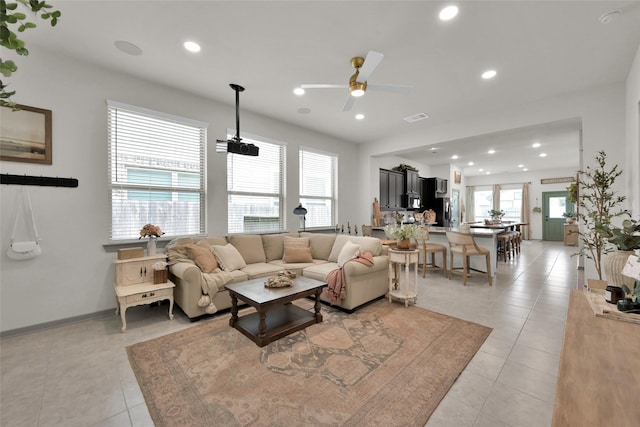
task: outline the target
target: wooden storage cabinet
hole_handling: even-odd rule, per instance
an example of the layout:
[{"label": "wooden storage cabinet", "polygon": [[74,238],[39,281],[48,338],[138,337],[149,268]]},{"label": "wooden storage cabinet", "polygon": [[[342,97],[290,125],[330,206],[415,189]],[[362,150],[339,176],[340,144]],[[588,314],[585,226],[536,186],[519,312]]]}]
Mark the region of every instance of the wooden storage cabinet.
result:
[{"label": "wooden storage cabinet", "polygon": [[153,281],[153,271],[152,267],[154,263],[165,261],[167,256],[163,254],[139,258],[134,258],[126,260],[114,260],[115,266],[116,284],[120,286],[132,285],[134,284],[147,282],[152,283]]},{"label": "wooden storage cabinet", "polygon": [[154,284],[153,264],[160,262],[166,261],[166,255],[160,254],[156,255],[122,260],[114,259],[115,269],[115,278],[114,287],[117,300],[117,305],[115,313],[120,315],[122,323],[122,332],[126,332],[126,310],[130,307],[140,305],[144,305],[163,300],[169,300],[169,320],[173,319],[173,306],[174,302],[173,293],[174,284],[168,280],[164,283],[158,284]]},{"label": "wooden storage cabinet", "polygon": [[409,170],[405,170],[405,187],[406,193],[415,193],[419,194],[421,190],[420,179],[418,171]]},{"label": "wooden storage cabinet", "polygon": [[564,224],[564,246],[578,246],[578,224]]}]

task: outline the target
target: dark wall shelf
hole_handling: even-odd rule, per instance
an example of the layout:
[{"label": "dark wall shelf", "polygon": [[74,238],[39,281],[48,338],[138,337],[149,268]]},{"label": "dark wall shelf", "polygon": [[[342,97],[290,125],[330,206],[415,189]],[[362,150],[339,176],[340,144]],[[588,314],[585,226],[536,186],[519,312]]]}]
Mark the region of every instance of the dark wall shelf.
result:
[{"label": "dark wall shelf", "polygon": [[37,186],[70,187],[74,188],[79,186],[78,179],[72,178],[46,177],[42,176],[16,175],[10,174],[0,174],[0,183],[10,185],[26,185]]}]

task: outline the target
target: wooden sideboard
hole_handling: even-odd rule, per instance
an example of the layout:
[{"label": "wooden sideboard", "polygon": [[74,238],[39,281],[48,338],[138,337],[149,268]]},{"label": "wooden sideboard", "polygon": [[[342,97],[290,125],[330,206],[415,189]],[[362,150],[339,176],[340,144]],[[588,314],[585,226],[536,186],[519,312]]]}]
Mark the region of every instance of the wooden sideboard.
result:
[{"label": "wooden sideboard", "polygon": [[640,405],[638,405],[640,393],[640,325],[595,316],[582,290],[572,290],[567,317],[562,354],[556,392],[556,399],[553,417],[553,427],[594,426],[640,426]]},{"label": "wooden sideboard", "polygon": [[564,224],[564,246],[578,246],[578,224],[573,224]]}]

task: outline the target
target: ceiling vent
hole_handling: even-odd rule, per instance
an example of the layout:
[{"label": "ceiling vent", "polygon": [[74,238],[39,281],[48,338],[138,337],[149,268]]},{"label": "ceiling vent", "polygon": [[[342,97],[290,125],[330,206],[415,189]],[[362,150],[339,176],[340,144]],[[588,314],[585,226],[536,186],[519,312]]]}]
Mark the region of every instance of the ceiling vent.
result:
[{"label": "ceiling vent", "polygon": [[406,117],[402,120],[408,121],[407,122],[411,123],[429,118],[429,117],[427,114],[423,113],[419,113],[414,115]]}]

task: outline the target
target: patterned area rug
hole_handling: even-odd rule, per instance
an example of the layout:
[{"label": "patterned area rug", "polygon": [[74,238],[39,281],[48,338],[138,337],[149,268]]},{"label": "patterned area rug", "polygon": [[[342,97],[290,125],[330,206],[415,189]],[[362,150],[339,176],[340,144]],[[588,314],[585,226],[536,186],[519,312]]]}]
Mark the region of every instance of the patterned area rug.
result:
[{"label": "patterned area rug", "polygon": [[[324,321],[260,348],[228,324],[229,315],[222,315],[179,332],[127,347],[129,359],[156,426],[303,426],[423,426],[456,379],[491,332],[490,328],[416,307],[380,300],[350,315],[323,305]],[[311,308],[312,302],[304,300],[298,304]]]}]

